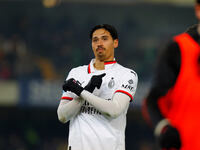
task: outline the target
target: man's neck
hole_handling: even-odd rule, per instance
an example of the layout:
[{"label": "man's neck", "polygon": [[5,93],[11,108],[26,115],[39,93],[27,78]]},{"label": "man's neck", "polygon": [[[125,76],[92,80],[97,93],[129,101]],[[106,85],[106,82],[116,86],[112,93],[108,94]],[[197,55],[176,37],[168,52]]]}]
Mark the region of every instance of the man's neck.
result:
[{"label": "man's neck", "polygon": [[94,68],[98,70],[104,70],[105,69],[104,62],[105,61],[102,61],[95,59],[94,64]]},{"label": "man's neck", "polygon": [[102,60],[95,58],[94,63],[94,68],[97,70],[104,70],[105,68],[105,62],[114,61],[114,58],[111,58],[106,60]]}]

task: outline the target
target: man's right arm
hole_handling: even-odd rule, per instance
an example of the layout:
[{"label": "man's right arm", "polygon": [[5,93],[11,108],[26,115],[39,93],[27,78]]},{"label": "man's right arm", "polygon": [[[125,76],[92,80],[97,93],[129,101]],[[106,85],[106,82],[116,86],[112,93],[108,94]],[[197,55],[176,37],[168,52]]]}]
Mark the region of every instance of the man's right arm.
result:
[{"label": "man's right arm", "polygon": [[58,118],[62,123],[65,123],[69,121],[73,116],[77,115],[80,110],[80,109],[84,102],[81,98],[74,98],[76,99],[68,100],[63,100],[61,99],[60,103],[57,110]]},{"label": "man's right arm", "polygon": [[[63,87],[63,93],[61,98],[60,103],[57,110],[58,119],[63,123],[65,123],[70,120],[73,116],[77,115],[80,110],[82,105],[83,105],[84,101],[81,99],[75,94],[69,91],[65,91],[64,86]],[[78,73],[77,72],[75,69],[72,69],[69,73],[69,74],[66,80],[70,79],[71,78],[76,78]]]}]

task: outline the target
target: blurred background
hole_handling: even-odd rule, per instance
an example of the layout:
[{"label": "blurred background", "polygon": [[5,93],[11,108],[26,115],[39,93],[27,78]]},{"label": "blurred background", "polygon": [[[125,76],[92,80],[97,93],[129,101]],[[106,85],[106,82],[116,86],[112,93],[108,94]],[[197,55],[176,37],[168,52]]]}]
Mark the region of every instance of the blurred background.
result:
[{"label": "blurred background", "polygon": [[117,48],[115,53],[117,61],[121,64],[136,71],[139,77],[138,87],[134,101],[130,104],[130,108],[127,117],[126,144],[127,150],[157,150],[152,131],[144,120],[141,114],[141,104],[147,93],[151,84],[151,79],[157,55],[172,36],[185,31],[188,26],[197,23],[194,16],[193,5],[194,1],[186,0],[102,0],[13,0],[0,0],[0,150],[67,150],[68,124],[61,124],[57,118],[57,108],[62,92],[62,82],[66,77],[70,69],[79,65],[88,64],[93,57],[91,46],[91,42],[89,39],[89,33],[92,27],[98,24],[106,23],[114,25],[117,29],[119,34],[119,48]]}]

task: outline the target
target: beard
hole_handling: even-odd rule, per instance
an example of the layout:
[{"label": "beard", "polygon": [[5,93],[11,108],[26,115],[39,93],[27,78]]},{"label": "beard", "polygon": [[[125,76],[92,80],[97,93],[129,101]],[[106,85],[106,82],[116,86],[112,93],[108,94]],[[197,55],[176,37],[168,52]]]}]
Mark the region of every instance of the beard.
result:
[{"label": "beard", "polygon": [[97,53],[97,58],[101,61],[105,60],[105,54],[101,53]]},{"label": "beard", "polygon": [[99,46],[96,50],[96,55],[99,60],[104,60],[106,56],[105,53],[106,53],[106,49],[102,46]]}]

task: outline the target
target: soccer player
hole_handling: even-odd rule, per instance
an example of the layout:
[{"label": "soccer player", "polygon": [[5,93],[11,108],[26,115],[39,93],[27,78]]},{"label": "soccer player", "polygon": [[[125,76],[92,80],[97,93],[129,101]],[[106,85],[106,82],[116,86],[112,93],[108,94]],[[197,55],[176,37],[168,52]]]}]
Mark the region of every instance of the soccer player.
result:
[{"label": "soccer player", "polygon": [[78,67],[71,70],[63,86],[63,93],[57,112],[59,120],[63,123],[65,123],[70,120],[68,144],[68,149],[75,150],[125,150],[125,138],[126,116],[130,101],[132,101],[135,94],[138,80],[137,74],[132,70],[124,67],[117,63],[114,56],[114,51],[118,46],[118,35],[116,30],[112,25],[105,24],[95,26],[91,31],[90,36],[93,50],[95,58],[91,60],[90,64]]},{"label": "soccer player", "polygon": [[[186,32],[176,36],[173,39],[166,48],[161,55],[159,59],[158,64],[155,75],[153,84],[148,95],[144,104],[144,113],[147,119],[150,119],[159,146],[164,149],[169,150],[167,149],[196,150],[200,150],[200,129],[199,131],[200,123],[200,117],[199,119],[200,111],[200,44],[200,23],[189,28]],[[195,9],[195,14],[199,22],[200,20],[200,0],[196,0]]]}]

